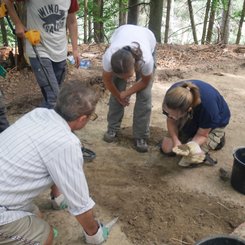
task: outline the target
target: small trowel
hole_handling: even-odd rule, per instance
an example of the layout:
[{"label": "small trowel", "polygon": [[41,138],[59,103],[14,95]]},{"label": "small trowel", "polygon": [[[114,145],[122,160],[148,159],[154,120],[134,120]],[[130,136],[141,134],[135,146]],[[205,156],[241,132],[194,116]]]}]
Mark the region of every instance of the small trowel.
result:
[{"label": "small trowel", "polygon": [[108,230],[110,232],[112,228],[116,223],[118,219],[118,217],[117,217],[113,219],[106,224],[105,225],[105,226]]}]

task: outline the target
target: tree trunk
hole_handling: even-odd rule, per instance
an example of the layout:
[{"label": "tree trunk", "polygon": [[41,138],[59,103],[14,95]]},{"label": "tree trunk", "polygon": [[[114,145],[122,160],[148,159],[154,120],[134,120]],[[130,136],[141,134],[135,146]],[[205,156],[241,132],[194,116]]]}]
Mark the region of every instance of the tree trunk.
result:
[{"label": "tree trunk", "polygon": [[88,28],[88,17],[87,19],[88,15],[88,1],[86,0],[84,0],[84,28],[83,26],[84,32],[84,43],[87,43],[88,39],[88,34],[87,36]]},{"label": "tree trunk", "polygon": [[207,2],[205,14],[204,18],[203,29],[201,41],[201,44],[204,44],[205,42],[206,34],[206,30],[208,21],[208,17],[210,8],[211,0],[207,0]]},{"label": "tree trunk", "polygon": [[217,0],[212,0],[210,15],[209,20],[208,30],[207,34],[206,41],[208,44],[211,43],[213,31],[214,22],[215,18],[215,15],[217,4],[216,5]]},{"label": "tree trunk", "polygon": [[8,46],[7,32],[6,29],[5,25],[4,18],[1,18],[0,20],[1,30],[3,42],[3,46]]},{"label": "tree trunk", "polygon": [[197,44],[198,44],[198,40],[197,37],[195,24],[193,11],[192,4],[191,0],[188,0],[188,5],[190,17],[192,29],[194,43]]},{"label": "tree trunk", "polygon": [[[18,38],[17,39],[18,48],[17,63],[17,69],[20,70],[27,66],[29,66],[28,65],[25,58],[24,53],[25,52],[24,50],[25,40]],[[17,2],[19,3],[16,3],[17,8],[17,12],[20,19],[24,25],[25,27],[26,25],[26,8],[25,3],[21,2]]]},{"label": "tree trunk", "polygon": [[226,44],[228,43],[229,37],[230,21],[231,2],[231,0],[227,0],[229,1],[225,2],[225,6],[224,6],[222,15],[221,32],[221,43]]},{"label": "tree trunk", "polygon": [[161,43],[161,30],[162,22],[163,4],[163,0],[151,0],[150,5],[150,11],[149,26],[148,24],[149,29],[153,32],[156,38],[157,42]]},{"label": "tree trunk", "polygon": [[137,0],[129,0],[128,3],[128,13],[127,22],[128,24],[132,24],[137,25],[138,23],[138,16],[139,2],[141,1]]},{"label": "tree trunk", "polygon": [[104,41],[103,23],[102,19],[103,15],[103,0],[94,0],[93,10],[94,26],[94,39],[96,43],[100,43]]},{"label": "tree trunk", "polygon": [[243,4],[243,8],[241,14],[241,16],[239,24],[237,36],[236,40],[236,44],[239,44],[240,43],[241,35],[242,28],[244,20],[245,14],[245,0],[244,0]]},{"label": "tree trunk", "polygon": [[126,17],[126,13],[127,5],[125,2],[126,1],[120,0],[119,1],[119,26],[120,26],[127,23]]},{"label": "tree trunk", "polygon": [[172,0],[167,0],[167,6],[166,21],[165,28],[164,39],[164,43],[167,44],[168,42],[168,38],[170,26],[171,8]]}]

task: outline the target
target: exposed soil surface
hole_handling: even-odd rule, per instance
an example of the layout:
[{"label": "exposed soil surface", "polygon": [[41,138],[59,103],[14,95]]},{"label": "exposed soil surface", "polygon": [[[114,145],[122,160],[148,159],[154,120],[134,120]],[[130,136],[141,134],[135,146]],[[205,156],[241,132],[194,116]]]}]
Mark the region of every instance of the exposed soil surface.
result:
[{"label": "exposed soil surface", "polygon": [[[80,78],[94,86],[101,92],[101,98],[96,110],[99,116],[97,120],[88,124],[83,130],[76,133],[86,147],[96,151],[97,157],[93,162],[85,163],[84,168],[92,196],[96,203],[95,210],[96,217],[105,223],[115,217],[119,216],[118,223],[113,229],[106,244],[112,245],[117,244],[123,245],[132,244],[142,245],[159,244],[177,245],[182,244],[192,244],[205,237],[218,234],[229,234],[239,225],[245,221],[245,196],[239,193],[232,188],[229,180],[222,180],[218,174],[221,167],[226,170],[229,176],[232,170],[233,160],[232,152],[235,148],[245,145],[245,56],[237,46],[159,46],[157,52],[157,70],[153,90],[153,103],[151,123],[151,134],[148,153],[139,153],[134,150],[132,135],[132,116],[135,99],[132,95],[130,106],[126,108],[121,130],[117,142],[109,144],[104,142],[102,138],[107,126],[106,116],[108,109],[107,103],[109,93],[104,89],[101,77],[101,56],[105,50],[105,46],[81,46],[81,55],[93,61],[90,69],[76,69],[69,65],[67,79]],[[169,158],[161,154],[157,145],[166,132],[166,120],[161,113],[161,105],[164,94],[171,84],[179,80],[193,78],[200,79],[210,83],[218,89],[228,102],[232,113],[232,117],[226,133],[226,146],[221,150],[211,154],[218,160],[218,164],[214,166],[202,166],[190,169],[183,169],[177,165],[178,157]],[[30,69],[19,71],[13,69],[8,72],[6,79],[0,78],[1,87],[5,93],[8,110],[8,117],[11,123],[25,113],[39,105],[41,94]],[[44,214],[44,218],[57,228],[59,233],[54,244],[58,245],[74,245],[83,244],[81,229],[75,219],[66,211],[53,211],[50,206],[48,191],[36,200]]]}]

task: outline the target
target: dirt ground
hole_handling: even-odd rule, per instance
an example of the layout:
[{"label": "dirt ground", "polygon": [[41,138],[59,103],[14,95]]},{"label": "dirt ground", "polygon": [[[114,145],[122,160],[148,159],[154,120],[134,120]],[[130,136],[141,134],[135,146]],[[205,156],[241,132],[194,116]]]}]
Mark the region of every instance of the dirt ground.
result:
[{"label": "dirt ground", "polygon": [[[81,52],[84,57],[92,60],[92,67],[87,70],[82,69],[76,70],[69,65],[68,79],[78,77],[91,84],[101,91],[101,98],[96,110],[99,117],[96,121],[90,123],[77,134],[85,146],[95,151],[97,155],[96,159],[92,162],[85,163],[84,170],[87,177],[91,195],[96,203],[95,210],[96,217],[105,223],[118,215],[119,219],[111,232],[109,239],[105,244],[110,245],[118,244],[125,245],[135,244],[140,245],[162,245],[166,244],[170,245],[193,244],[197,241],[208,236],[220,234],[229,234],[239,225],[245,221],[245,196],[239,193],[232,188],[229,180],[225,181],[220,178],[218,169],[223,168],[230,174],[232,170],[234,149],[245,144],[245,87],[245,54],[236,52],[237,46],[222,47],[218,46],[163,46],[158,46],[157,57],[157,70],[152,92],[153,98],[151,125],[151,134],[148,153],[139,153],[134,150],[132,138],[132,116],[135,98],[131,97],[130,106],[126,108],[121,130],[117,142],[109,144],[104,142],[102,138],[107,126],[106,116],[108,109],[108,92],[104,90],[101,79],[101,55],[105,47],[97,46],[81,46]],[[214,166],[202,166],[190,169],[183,169],[177,165],[178,157],[169,158],[161,154],[157,145],[166,132],[166,120],[161,112],[161,105],[163,97],[168,87],[175,81],[193,78],[200,79],[210,83],[218,89],[228,102],[232,115],[226,134],[226,146],[220,151],[215,152],[211,155],[218,160],[218,164]],[[22,115],[38,105],[41,96],[32,73],[27,69],[20,72],[15,70],[9,71],[6,79],[0,79],[1,87],[5,93],[8,110],[8,117],[11,123]],[[50,193],[46,192],[36,200],[47,221],[58,229],[59,234],[54,243],[56,245],[74,245],[83,244],[82,230],[74,218],[66,211],[52,211],[48,198]]]}]

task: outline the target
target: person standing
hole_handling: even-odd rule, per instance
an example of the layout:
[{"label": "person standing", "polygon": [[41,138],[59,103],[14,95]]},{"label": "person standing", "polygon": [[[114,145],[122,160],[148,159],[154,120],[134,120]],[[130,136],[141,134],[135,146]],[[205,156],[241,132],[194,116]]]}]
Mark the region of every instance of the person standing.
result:
[{"label": "person standing", "polygon": [[4,101],[4,97],[2,92],[0,89],[0,133],[4,131],[8,126],[9,128],[9,123],[6,116],[6,109]]},{"label": "person standing", "polygon": [[60,91],[55,108],[53,109],[41,108],[37,108],[26,114],[0,134],[0,207],[0,245],[6,245],[24,244],[47,245],[52,244],[53,236],[53,229],[48,223],[40,218],[40,213],[38,207],[33,204],[33,199],[52,186],[57,186],[62,192],[65,197],[69,212],[74,215],[84,230],[85,238],[87,243],[95,244],[99,244],[106,240],[109,233],[109,229],[96,221],[93,214],[94,201],[90,198],[89,191],[85,175],[83,171],[83,158],[80,141],[72,132],[83,128],[91,118],[94,112],[98,99],[94,91],[79,81],[72,81],[63,84]]},{"label": "person standing", "polygon": [[[41,60],[42,65],[37,58],[35,53],[30,43],[26,40],[26,52],[37,81],[43,95],[43,100],[40,107],[53,108],[55,104],[60,85],[62,84],[65,78],[67,63],[66,64],[67,52],[67,44],[66,27],[68,28],[72,46],[76,67],[79,67],[80,58],[79,55],[77,42],[78,38],[76,12],[79,8],[77,0],[38,0],[40,1],[30,0],[26,1],[27,15],[27,26],[25,27],[19,18],[15,10],[13,0],[4,0],[8,10],[8,13],[15,25],[15,33],[20,38],[25,38],[25,32],[32,29],[39,31],[41,35],[41,42],[36,47]],[[46,71],[48,78],[43,71],[41,65],[43,66]]]},{"label": "person standing", "polygon": [[183,156],[179,163],[180,166],[187,167],[201,163],[215,164],[210,157],[206,159],[207,153],[212,150],[219,150],[225,145],[225,127],[229,124],[230,116],[230,111],[227,103],[219,91],[208,83],[200,80],[185,80],[173,84],[168,90],[163,100],[162,109],[163,114],[167,116],[167,126],[169,137],[164,137],[161,146],[161,151],[168,155],[173,155],[173,153]]},{"label": "person standing", "polygon": [[[156,40],[154,34],[147,28],[134,25],[123,25],[116,29],[111,38],[109,47],[103,55],[103,81],[106,87],[111,93],[109,101],[109,109],[107,117],[108,125],[107,131],[104,135],[104,141],[109,143],[115,141],[120,128],[124,113],[124,108],[129,105],[129,100],[131,95],[136,94],[136,100],[134,108],[133,121],[133,137],[135,141],[136,150],[140,152],[147,152],[148,150],[147,140],[149,136],[149,128],[152,104],[151,99],[151,91],[152,87],[155,63],[154,60],[154,53],[156,45]],[[135,81],[132,86],[128,86],[130,78],[134,76],[135,74]]]}]

